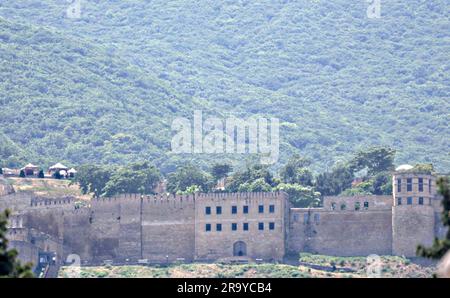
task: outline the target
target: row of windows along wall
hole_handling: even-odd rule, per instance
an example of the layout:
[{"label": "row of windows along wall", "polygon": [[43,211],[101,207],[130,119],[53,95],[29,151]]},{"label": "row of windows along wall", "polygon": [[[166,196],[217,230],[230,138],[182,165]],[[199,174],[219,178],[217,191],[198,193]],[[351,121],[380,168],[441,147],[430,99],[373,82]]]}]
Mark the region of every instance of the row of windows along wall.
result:
[{"label": "row of windows along wall", "polygon": [[[216,215],[220,215],[224,212],[222,206],[216,206],[215,209],[215,213]],[[244,205],[243,207],[242,205],[242,213],[244,214],[248,214],[249,212],[250,207],[248,205]],[[238,206],[234,205],[233,205],[230,210],[231,214],[237,214],[238,212]],[[206,206],[205,209],[205,214],[207,215],[211,215],[212,213],[212,207],[210,206]],[[263,205],[258,205],[258,213],[263,214],[265,211],[265,206]],[[275,211],[275,205],[269,205],[268,212],[270,213],[274,213]]]},{"label": "row of windows along wall", "polygon": [[411,197],[407,197],[405,198],[401,197],[397,197],[396,201],[396,205],[398,206],[401,205],[431,205],[431,198],[417,197],[419,198]]},{"label": "row of windows along wall", "polygon": [[[417,187],[418,192],[424,192],[424,188],[425,189],[424,185],[427,185],[428,191],[428,193],[431,193],[432,189],[432,180],[427,178],[428,182],[429,183],[425,184],[424,183],[424,178],[409,178],[403,179],[399,178],[395,180],[397,180],[397,184],[396,186],[397,192],[401,192],[404,191],[404,185],[401,180],[406,180],[406,192],[412,192],[413,190],[413,184],[418,186]],[[413,179],[416,181],[418,182],[414,182]]]},{"label": "row of windows along wall", "polygon": [[[250,226],[249,223],[242,223],[242,226],[237,223],[231,223],[230,226],[231,231],[236,231],[240,230],[245,231],[249,231]],[[274,230],[275,228],[275,223],[273,222],[269,222],[266,226],[264,222],[260,222],[258,223],[257,224],[257,230],[262,231],[266,229],[270,230]],[[215,226],[215,232],[219,232],[223,231],[224,225],[220,223],[216,223]],[[205,225],[205,231],[207,232],[211,232],[212,230],[212,224],[208,223],[206,224]]]}]

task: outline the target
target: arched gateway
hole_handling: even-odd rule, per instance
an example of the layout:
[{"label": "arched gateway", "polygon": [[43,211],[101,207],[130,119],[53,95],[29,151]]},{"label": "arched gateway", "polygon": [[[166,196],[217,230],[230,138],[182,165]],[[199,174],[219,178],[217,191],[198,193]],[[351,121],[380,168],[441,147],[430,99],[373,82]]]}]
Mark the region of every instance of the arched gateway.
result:
[{"label": "arched gateway", "polygon": [[247,252],[247,250],[246,243],[242,241],[238,241],[234,243],[233,248],[233,255],[236,256],[246,256]]}]

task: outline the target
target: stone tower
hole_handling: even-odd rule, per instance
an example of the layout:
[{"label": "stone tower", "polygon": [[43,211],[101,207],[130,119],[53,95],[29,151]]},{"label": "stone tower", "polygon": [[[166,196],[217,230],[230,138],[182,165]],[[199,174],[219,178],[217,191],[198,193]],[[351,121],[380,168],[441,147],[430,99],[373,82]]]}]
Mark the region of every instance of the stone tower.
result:
[{"label": "stone tower", "polygon": [[409,165],[402,165],[397,168],[393,174],[393,201],[392,214],[393,244],[392,251],[394,255],[403,255],[409,257],[416,256],[416,247],[420,244],[430,246],[435,236],[436,182],[436,178],[431,171],[417,170],[413,167]]}]

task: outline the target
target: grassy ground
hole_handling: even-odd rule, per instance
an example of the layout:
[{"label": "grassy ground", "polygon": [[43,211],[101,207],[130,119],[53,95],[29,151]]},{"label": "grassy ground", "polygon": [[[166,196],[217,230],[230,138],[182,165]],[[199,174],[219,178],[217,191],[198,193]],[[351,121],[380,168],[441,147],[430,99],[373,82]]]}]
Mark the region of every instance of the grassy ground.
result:
[{"label": "grassy ground", "polygon": [[61,196],[74,196],[81,197],[81,191],[77,185],[71,185],[69,180],[46,179],[32,178],[5,178],[6,183],[13,186],[16,192],[20,192],[27,191],[35,193],[36,195],[52,197]]},{"label": "grassy ground", "polygon": [[[115,266],[85,267],[81,268],[79,276],[85,278],[104,278],[106,277],[115,278],[176,277],[194,277],[199,278],[210,277],[214,278],[229,277],[256,278],[299,278],[318,277],[351,278],[366,277],[366,268],[367,270],[366,258],[360,257],[334,257],[318,255],[305,254],[301,254],[300,261],[323,266],[337,267],[335,271],[331,272],[324,270],[313,269],[307,266],[297,266],[281,264],[241,264],[237,265],[223,264],[204,264],[200,263],[163,266]],[[381,257],[382,262],[381,271],[381,277],[398,277],[402,278],[411,277],[431,277],[434,271],[434,267],[427,267],[418,265],[405,258],[388,256]],[[73,273],[71,267],[62,267],[59,273],[59,277],[71,277]],[[342,268],[350,269],[354,272],[342,272]]]}]

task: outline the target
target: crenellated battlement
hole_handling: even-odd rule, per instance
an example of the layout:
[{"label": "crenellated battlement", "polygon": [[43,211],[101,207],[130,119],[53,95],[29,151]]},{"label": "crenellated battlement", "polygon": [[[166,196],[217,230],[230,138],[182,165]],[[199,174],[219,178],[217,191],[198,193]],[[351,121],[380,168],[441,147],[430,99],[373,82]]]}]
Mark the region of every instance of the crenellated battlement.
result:
[{"label": "crenellated battlement", "polygon": [[283,192],[255,192],[251,193],[247,192],[238,193],[202,193],[182,195],[178,194],[160,194],[152,195],[130,194],[123,194],[110,197],[93,198],[92,201],[96,203],[104,203],[133,201],[137,200],[142,199],[144,203],[161,202],[171,202],[176,201],[183,202],[192,202],[199,199],[254,199],[277,198],[288,196]]},{"label": "crenellated battlement", "polygon": [[172,202],[195,202],[195,196],[193,195],[164,194],[151,195],[129,194],[122,194],[112,197],[104,197],[91,199],[93,203],[101,205],[103,203],[108,204],[113,203],[117,203],[136,202],[142,199],[142,203],[151,204],[151,203]]},{"label": "crenellated battlement", "polygon": [[54,206],[69,205],[74,203],[75,199],[72,197],[53,199],[35,197],[37,198],[32,198],[30,204],[31,207]]},{"label": "crenellated battlement", "polygon": [[195,195],[197,199],[221,200],[228,199],[233,199],[237,200],[241,199],[245,200],[252,199],[281,198],[288,195],[283,192],[277,191],[279,192],[247,192],[225,193],[200,193]]}]

